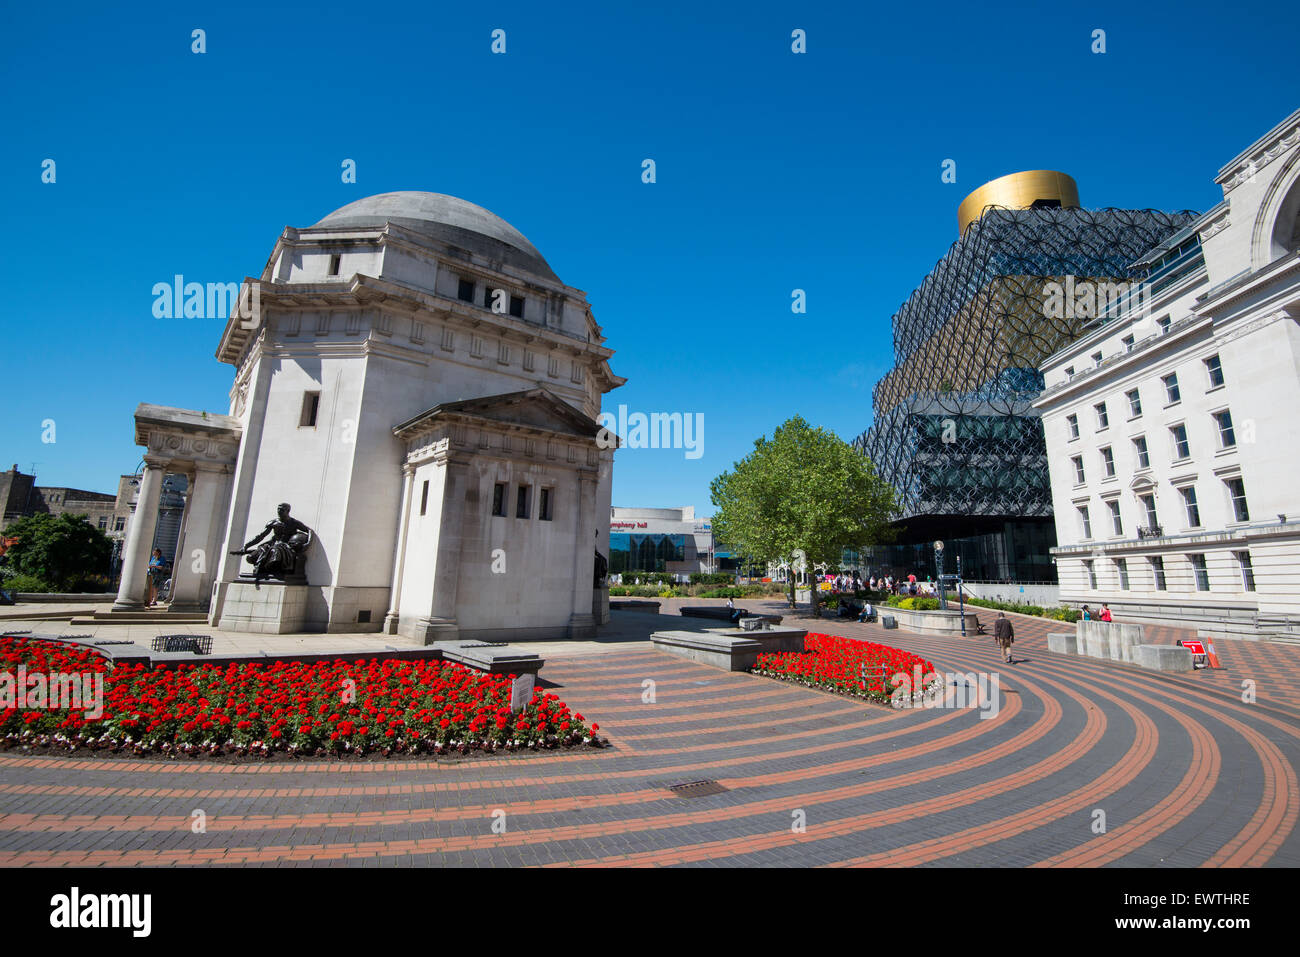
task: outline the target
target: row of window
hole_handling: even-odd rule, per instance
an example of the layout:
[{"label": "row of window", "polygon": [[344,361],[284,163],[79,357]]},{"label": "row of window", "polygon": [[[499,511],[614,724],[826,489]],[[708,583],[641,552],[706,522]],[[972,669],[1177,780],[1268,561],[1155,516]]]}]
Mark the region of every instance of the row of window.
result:
[{"label": "row of window", "polygon": [[458,299],[471,303],[481,303],[483,307],[497,314],[508,314],[517,318],[523,318],[525,301],[523,297],[515,295],[505,289],[486,282],[481,284],[481,295],[476,298],[476,291],[480,286],[470,279],[460,278],[458,282]]},{"label": "row of window", "polygon": [[[1224,486],[1233,511],[1234,522],[1245,523],[1251,521],[1243,481],[1240,477],[1224,479]],[[1176,488],[1180,495],[1188,530],[1201,528],[1201,519],[1195,485],[1191,484]],[[1146,529],[1160,529],[1156,508],[1154,492],[1137,493],[1141,517],[1146,521]],[[1109,510],[1114,536],[1123,538],[1124,532],[1119,499],[1112,499],[1105,502]],[[1076,506],[1080,521],[1080,527],[1083,539],[1092,539],[1092,532],[1089,505]]]},{"label": "row of window", "polygon": [[[124,529],[125,521],[124,517],[119,516],[114,518],[114,531],[121,531]],[[105,516],[99,516],[98,521],[98,529],[107,531],[108,527],[108,518]]]},{"label": "row of window", "polygon": [[[1193,573],[1196,591],[1211,591],[1207,559],[1204,553],[1193,553],[1186,556]],[[1243,591],[1256,591],[1255,577],[1249,551],[1232,552],[1240,574]],[[1168,589],[1164,559],[1161,555],[1146,558],[1150,574],[1150,583],[1154,591],[1164,591]],[[1113,561],[1119,590],[1130,590],[1132,586],[1128,559],[1118,558]],[[1083,562],[1090,590],[1098,589],[1098,577],[1094,560],[1088,559]]]},{"label": "row of window", "polygon": [[[1225,381],[1221,362],[1217,354],[1203,360],[1207,371],[1208,383],[1207,391],[1222,387]],[[1181,403],[1181,389],[1176,371],[1160,378],[1167,398],[1166,408]],[[1140,390],[1135,388],[1124,393],[1130,407],[1130,419],[1139,417],[1143,414],[1142,409]],[[1097,431],[1103,431],[1109,427],[1108,404],[1104,401],[1093,406],[1097,422]],[[1077,414],[1072,414],[1066,417],[1070,440],[1079,438],[1079,423]],[[1100,352],[1093,357],[1100,364]],[[1067,368],[1067,374],[1072,374],[1072,368]]]},{"label": "row of window", "polygon": [[[513,294],[503,288],[487,283],[482,284],[481,297],[476,298],[476,283],[471,279],[460,278],[458,282],[458,299],[472,303],[481,302],[485,309],[500,314],[508,314],[517,318],[523,318],[525,298]],[[338,276],[340,271],[341,254],[331,254],[328,271],[328,276]]]},{"label": "row of window", "polygon": [[[1235,448],[1237,443],[1234,427],[1230,410],[1224,409],[1211,414],[1219,437],[1219,451]],[[1174,463],[1191,458],[1190,444],[1185,423],[1179,423],[1169,427],[1170,445]],[[1140,435],[1132,438],[1138,471],[1150,469],[1150,449],[1145,435]],[[1099,448],[1104,478],[1114,478],[1116,474],[1112,445]],[[1083,455],[1078,455],[1070,457],[1075,473],[1076,485],[1085,485],[1086,477]],[[1071,424],[1073,438],[1077,438],[1077,420]]]},{"label": "row of window", "polygon": [[[516,487],[515,506],[515,518],[530,519],[533,502],[533,486],[521,483]],[[540,487],[538,501],[538,519],[542,521],[553,521],[554,487]],[[508,483],[495,483],[493,496],[492,515],[498,517],[508,517]],[[426,516],[429,494],[429,480],[424,480],[422,487],[419,515]]]}]

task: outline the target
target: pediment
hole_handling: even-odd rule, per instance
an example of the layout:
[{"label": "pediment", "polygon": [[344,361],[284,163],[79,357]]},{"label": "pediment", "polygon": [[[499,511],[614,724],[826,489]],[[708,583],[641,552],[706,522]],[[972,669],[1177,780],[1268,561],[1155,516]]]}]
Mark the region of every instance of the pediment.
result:
[{"label": "pediment", "polygon": [[442,403],[395,427],[394,432],[400,439],[426,431],[438,423],[454,420],[485,420],[506,425],[591,439],[596,437],[601,428],[599,424],[542,387],[524,391]]}]

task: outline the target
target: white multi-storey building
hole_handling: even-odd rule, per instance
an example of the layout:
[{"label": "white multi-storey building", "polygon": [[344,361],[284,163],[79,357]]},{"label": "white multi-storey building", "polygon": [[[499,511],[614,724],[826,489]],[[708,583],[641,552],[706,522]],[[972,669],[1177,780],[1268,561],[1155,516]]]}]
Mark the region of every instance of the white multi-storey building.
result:
[{"label": "white multi-storey building", "polygon": [[1058,541],[1054,551],[1063,601],[1077,605],[1109,603],[1117,617],[1195,626],[1211,636],[1300,635],[1300,296],[1300,109],[1219,170],[1224,201],[1135,264],[1144,282],[1129,289],[1067,283],[1045,292],[1045,308],[1074,309],[1087,331],[1041,364],[1046,389],[1035,404],[1043,417]]}]

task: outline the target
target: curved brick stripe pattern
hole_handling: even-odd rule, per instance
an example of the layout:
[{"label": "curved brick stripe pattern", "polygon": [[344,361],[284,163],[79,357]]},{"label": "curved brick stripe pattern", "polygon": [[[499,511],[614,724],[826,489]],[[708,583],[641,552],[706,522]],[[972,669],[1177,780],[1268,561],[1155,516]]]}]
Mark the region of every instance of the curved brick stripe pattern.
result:
[{"label": "curved brick stripe pattern", "polygon": [[[0,754],[0,864],[8,866],[318,864],[327,865],[723,865],[1292,866],[1299,864],[1300,648],[1262,642],[1220,642],[1223,670],[1173,677],[1046,651],[1046,635],[1062,625],[1014,615],[1019,663],[1006,667],[988,637],[928,638],[856,623],[822,623],[814,629],[881,641],[931,658],[941,672],[996,672],[1001,680],[998,713],[981,718],[978,707],[899,711],[756,676],[719,671],[633,645],[622,651],[550,660],[545,683],[607,732],[613,747],[599,751],[494,756],[456,761],[303,762],[224,764]],[[687,800],[667,786],[704,779],[720,781],[725,792]],[[1189,635],[1155,627],[1150,639],[1167,643]],[[655,703],[643,701],[645,679],[655,681]],[[206,826],[194,833],[195,810],[204,813]]]}]

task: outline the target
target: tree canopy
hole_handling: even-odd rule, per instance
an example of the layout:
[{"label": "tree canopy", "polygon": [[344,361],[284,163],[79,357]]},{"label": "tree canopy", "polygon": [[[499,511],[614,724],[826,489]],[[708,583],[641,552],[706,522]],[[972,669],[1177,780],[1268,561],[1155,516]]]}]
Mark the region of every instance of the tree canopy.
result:
[{"label": "tree canopy", "polygon": [[63,591],[76,586],[89,576],[106,574],[109,570],[112,552],[111,538],[89,523],[84,515],[63,514],[58,516],[41,514],[17,519],[5,531],[4,536],[18,540],[8,548],[4,557],[7,565],[17,574],[34,576]]},{"label": "tree canopy", "polygon": [[859,549],[891,540],[888,524],[896,507],[893,488],[877,475],[870,460],[827,429],[813,427],[797,415],[778,427],[770,440],[764,436],[754,441],[754,452],[714,479],[710,485],[715,538],[733,544],[741,553],[759,561],[788,560],[795,549],[803,549],[809,563],[839,564],[843,547]]}]

